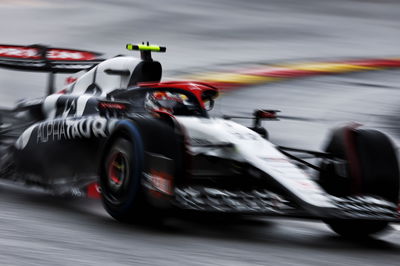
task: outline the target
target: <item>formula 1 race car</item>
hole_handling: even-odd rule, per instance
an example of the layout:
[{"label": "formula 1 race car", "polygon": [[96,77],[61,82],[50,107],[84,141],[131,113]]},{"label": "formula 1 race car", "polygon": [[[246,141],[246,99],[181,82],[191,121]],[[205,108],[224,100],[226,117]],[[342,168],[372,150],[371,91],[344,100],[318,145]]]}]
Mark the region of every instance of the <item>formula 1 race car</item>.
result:
[{"label": "formula 1 race car", "polygon": [[[185,81],[161,83],[162,65],[152,59],[151,52],[165,52],[165,47],[146,44],[138,45],[127,44],[127,50],[141,50],[141,59],[127,56],[119,56],[106,60],[93,52],[45,47],[40,45],[30,46],[0,45],[0,66],[12,69],[49,72],[48,96],[39,99],[22,101],[12,110],[0,109],[0,177],[4,179],[42,188],[53,194],[83,196],[91,192],[95,182],[98,186],[105,209],[116,220],[129,222],[145,218],[162,219],[162,214],[177,210],[315,218],[323,220],[336,232],[345,236],[365,236],[383,231],[391,222],[399,222],[399,168],[396,150],[390,139],[383,133],[355,125],[338,128],[333,131],[323,152],[312,151],[277,146],[268,141],[267,132],[260,124],[263,119],[277,120],[277,110],[255,110],[254,125],[248,128],[232,121],[231,117],[211,118],[208,114],[218,94],[218,89],[205,83]],[[54,93],[54,73],[74,73],[82,70],[82,75],[61,91]],[[313,157],[311,161],[304,157]]]}]

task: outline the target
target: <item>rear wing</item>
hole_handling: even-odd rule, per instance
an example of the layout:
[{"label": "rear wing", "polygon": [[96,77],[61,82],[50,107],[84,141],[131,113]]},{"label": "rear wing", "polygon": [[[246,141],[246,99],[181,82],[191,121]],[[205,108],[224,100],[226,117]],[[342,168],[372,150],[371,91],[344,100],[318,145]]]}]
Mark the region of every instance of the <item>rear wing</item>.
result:
[{"label": "rear wing", "polygon": [[88,51],[50,47],[43,45],[32,45],[28,46],[12,45],[4,45],[0,44],[0,67],[15,70],[25,71],[44,72],[49,73],[48,94],[52,94],[54,91],[54,74],[59,73],[74,73],[82,70],[86,70],[103,61],[100,53]]}]

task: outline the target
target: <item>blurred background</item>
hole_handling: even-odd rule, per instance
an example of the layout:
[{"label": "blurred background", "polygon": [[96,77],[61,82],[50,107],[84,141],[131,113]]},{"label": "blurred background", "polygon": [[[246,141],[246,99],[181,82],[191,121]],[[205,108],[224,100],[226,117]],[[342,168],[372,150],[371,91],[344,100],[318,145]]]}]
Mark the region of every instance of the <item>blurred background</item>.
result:
[{"label": "blurred background", "polygon": [[[366,58],[400,58],[400,2],[396,0],[247,0],[154,0],[150,1],[132,0],[0,0],[0,44],[40,44],[105,52],[105,57],[131,53],[125,50],[125,44],[146,41],[167,46],[167,53],[153,56],[163,64],[164,80],[182,78],[204,72],[245,70],[267,65]],[[395,227],[393,233],[380,239],[361,242],[349,242],[337,237],[321,223],[280,219],[242,219],[238,221],[214,220],[187,221],[177,220],[161,228],[124,226],[107,216],[98,201],[87,200],[58,200],[37,192],[0,186],[0,260],[3,265],[269,265],[400,265],[400,236]],[[386,69],[338,75],[324,75],[242,87],[223,94],[212,115],[231,114],[243,115],[252,113],[254,108],[280,109],[284,115],[294,118],[263,124],[269,129],[272,141],[278,144],[319,150],[330,128],[349,121],[355,121],[381,130],[390,135],[398,146],[400,135],[400,69]],[[45,94],[47,76],[39,74],[22,73],[0,69],[0,106],[12,107],[18,99],[39,97]],[[65,76],[57,79],[58,88],[62,88]]]}]

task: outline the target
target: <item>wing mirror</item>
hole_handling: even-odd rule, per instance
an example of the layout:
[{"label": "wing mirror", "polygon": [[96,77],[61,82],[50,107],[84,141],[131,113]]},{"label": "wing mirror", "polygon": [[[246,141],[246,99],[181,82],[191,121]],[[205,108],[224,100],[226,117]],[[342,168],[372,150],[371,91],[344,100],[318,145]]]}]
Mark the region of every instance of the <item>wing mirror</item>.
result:
[{"label": "wing mirror", "polygon": [[281,111],[277,110],[266,110],[261,109],[254,111],[253,115],[254,119],[254,127],[260,127],[261,125],[261,120],[267,119],[270,120],[279,120],[278,117],[277,113]]}]

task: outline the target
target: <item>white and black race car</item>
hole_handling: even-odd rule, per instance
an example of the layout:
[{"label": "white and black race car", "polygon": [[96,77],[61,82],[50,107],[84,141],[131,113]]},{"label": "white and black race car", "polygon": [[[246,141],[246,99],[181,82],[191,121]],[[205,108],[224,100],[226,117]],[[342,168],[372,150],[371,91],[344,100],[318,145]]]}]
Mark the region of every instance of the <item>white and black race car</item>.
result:
[{"label": "white and black race car", "polygon": [[[365,236],[383,231],[391,223],[399,222],[399,167],[395,147],[386,135],[378,131],[357,126],[347,126],[333,130],[324,152],[310,151],[277,146],[268,141],[267,132],[259,122],[264,119],[277,119],[275,110],[257,110],[254,114],[254,126],[249,128],[225,118],[212,118],[207,114],[218,94],[217,88],[201,82],[160,82],[162,70],[160,63],[152,59],[151,51],[163,52],[166,48],[158,46],[128,44],[128,50],[141,50],[141,59],[128,56],[119,56],[106,60],[101,59],[98,54],[92,52],[35,46],[0,45],[0,66],[13,69],[49,72],[49,96],[39,99],[22,101],[12,110],[0,109],[0,177],[4,179],[42,188],[54,194],[82,196],[92,193],[93,183],[97,183],[106,211],[119,221],[133,221],[145,218],[162,219],[162,215],[173,210],[283,216],[322,219],[337,233],[347,236]],[[79,71],[85,72],[65,89],[56,93],[53,92],[54,73],[73,73]],[[310,162],[302,155],[315,158]]]}]

